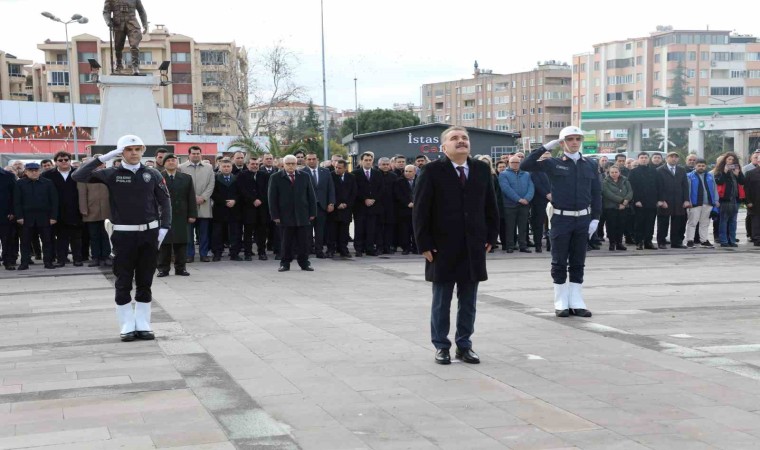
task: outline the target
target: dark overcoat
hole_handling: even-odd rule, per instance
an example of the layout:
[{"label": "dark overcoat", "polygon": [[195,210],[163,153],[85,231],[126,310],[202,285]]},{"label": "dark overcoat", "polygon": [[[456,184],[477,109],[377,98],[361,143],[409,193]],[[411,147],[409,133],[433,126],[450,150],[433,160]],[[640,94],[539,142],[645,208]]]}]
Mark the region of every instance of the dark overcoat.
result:
[{"label": "dark overcoat", "polygon": [[24,227],[41,226],[50,226],[50,219],[57,220],[59,210],[58,201],[58,192],[52,182],[46,178],[40,177],[36,182],[28,178],[23,178],[17,181],[17,185],[14,191],[14,210],[16,219],[24,219]]},{"label": "dark overcoat", "polygon": [[[350,173],[344,173],[343,178],[334,173],[332,175],[335,188],[335,208],[333,212],[328,215],[328,219],[335,222],[351,222],[352,218],[352,212],[356,196],[356,185],[355,176]],[[347,207],[341,210],[337,209],[338,205],[345,203]]]},{"label": "dark overcoat", "polygon": [[[267,186],[268,174],[258,171],[254,172],[247,170],[239,173],[236,183],[240,200],[241,218],[241,223],[252,225],[266,224],[268,220],[267,203]],[[257,199],[262,202],[257,208],[254,204]]]},{"label": "dark overcoat", "polygon": [[[230,182],[226,182],[224,177],[220,172],[216,176],[214,189],[211,197],[213,201],[212,214],[214,221],[225,222],[236,222],[240,220],[240,199],[238,194],[237,179],[236,175],[230,175]],[[235,200],[235,206],[231,208],[226,206],[226,200]]]},{"label": "dark overcoat", "polygon": [[426,262],[425,276],[427,281],[438,282],[477,282],[487,280],[486,261],[486,244],[496,245],[499,228],[499,216],[490,167],[486,163],[468,158],[469,175],[464,186],[460,183],[458,172],[446,156],[428,164],[417,179],[414,195],[413,224],[415,238],[419,252],[433,251],[433,262]]},{"label": "dark overcoat", "polygon": [[413,188],[409,185],[409,181],[404,177],[399,177],[394,185],[394,196],[397,218],[402,219],[411,217],[412,213],[412,208],[407,207],[409,203],[413,203]]},{"label": "dark overcoat", "polygon": [[280,219],[280,226],[290,227],[305,226],[310,225],[310,217],[316,217],[317,211],[317,202],[310,176],[297,170],[295,172],[295,182],[291,183],[287,171],[283,170],[271,175],[268,194],[270,213],[272,220]]},{"label": "dark overcoat", "polygon": [[[384,185],[382,172],[377,169],[372,168],[370,171],[370,177],[368,181],[365,172],[361,167],[352,172],[356,179],[357,193],[354,210],[354,214],[359,216],[366,215],[379,215],[383,214],[382,194]],[[366,206],[365,199],[374,199],[375,203],[370,207]]]},{"label": "dark overcoat", "polygon": [[683,203],[689,200],[689,185],[685,169],[680,166],[676,166],[675,176],[669,169],[666,163],[656,169],[657,177],[657,181],[658,201],[663,201],[667,202],[668,208],[658,207],[657,215],[676,216],[682,216],[687,214],[686,208],[684,208]]},{"label": "dark overcoat", "polygon": [[79,192],[77,183],[72,176],[76,169],[72,169],[65,181],[63,176],[56,168],[42,173],[40,178],[45,178],[53,182],[58,194],[59,203],[58,222],[62,224],[71,225],[82,225],[83,222],[79,206]]},{"label": "dark overcoat", "polygon": [[174,179],[170,180],[169,175],[165,172],[162,173],[168,190],[170,195],[172,216],[172,226],[164,239],[163,244],[174,244],[187,243],[189,240],[188,225],[188,218],[197,218],[198,213],[195,193],[192,176],[178,171],[174,173]]}]

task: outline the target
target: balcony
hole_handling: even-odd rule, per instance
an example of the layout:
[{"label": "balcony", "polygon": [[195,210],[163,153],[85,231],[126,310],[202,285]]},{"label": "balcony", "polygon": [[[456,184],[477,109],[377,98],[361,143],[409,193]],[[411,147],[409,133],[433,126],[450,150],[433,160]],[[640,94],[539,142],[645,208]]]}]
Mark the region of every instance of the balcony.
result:
[{"label": "balcony", "polygon": [[62,60],[57,60],[55,61],[46,61],[46,65],[57,66],[68,66],[68,61]]}]

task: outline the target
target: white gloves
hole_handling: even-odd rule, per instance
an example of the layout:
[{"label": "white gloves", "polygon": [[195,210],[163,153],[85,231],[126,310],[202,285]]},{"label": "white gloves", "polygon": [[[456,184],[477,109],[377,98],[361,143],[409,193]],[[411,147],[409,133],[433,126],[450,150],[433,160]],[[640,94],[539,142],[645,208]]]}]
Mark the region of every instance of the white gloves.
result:
[{"label": "white gloves", "polygon": [[111,151],[106,154],[101,156],[98,158],[101,162],[105,163],[114,159],[121,156],[123,152],[123,150],[116,149]]},{"label": "white gloves", "polygon": [[548,150],[552,150],[557,147],[558,147],[561,141],[559,140],[553,140],[543,145],[544,148]]},{"label": "white gloves", "polygon": [[158,247],[160,248],[161,245],[169,230],[165,228],[161,228],[159,229],[158,240]]},{"label": "white gloves", "polygon": [[598,227],[599,221],[599,220],[594,219],[594,220],[591,221],[589,227],[589,240],[596,231]]}]

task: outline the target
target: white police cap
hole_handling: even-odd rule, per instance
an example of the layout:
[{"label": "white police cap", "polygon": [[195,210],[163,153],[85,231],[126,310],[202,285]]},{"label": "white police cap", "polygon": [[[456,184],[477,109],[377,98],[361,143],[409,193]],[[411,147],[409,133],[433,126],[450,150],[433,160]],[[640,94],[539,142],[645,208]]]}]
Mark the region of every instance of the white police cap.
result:
[{"label": "white police cap", "polygon": [[566,136],[576,135],[583,136],[584,132],[578,127],[574,126],[569,126],[562,129],[559,135],[559,140],[564,140]]},{"label": "white police cap", "polygon": [[126,147],[135,146],[144,146],[144,144],[140,137],[133,135],[125,135],[118,139],[117,146],[117,150],[123,151]]}]

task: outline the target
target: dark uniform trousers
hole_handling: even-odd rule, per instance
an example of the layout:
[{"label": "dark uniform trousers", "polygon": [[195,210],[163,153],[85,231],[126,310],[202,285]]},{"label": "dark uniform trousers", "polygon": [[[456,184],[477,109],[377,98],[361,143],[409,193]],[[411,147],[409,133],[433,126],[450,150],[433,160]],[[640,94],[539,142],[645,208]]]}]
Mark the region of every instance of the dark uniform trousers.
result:
[{"label": "dark uniform trousers", "polygon": [[379,215],[360,214],[354,216],[355,233],[354,240],[354,247],[357,252],[366,252],[375,250],[375,245],[374,245],[378,221],[382,219]]},{"label": "dark uniform trousers", "polygon": [[412,251],[416,252],[416,247],[413,238],[413,229],[412,216],[408,217],[397,217],[397,235],[398,239],[397,244],[401,247],[403,251],[412,252]]},{"label": "dark uniform trousers", "polygon": [[555,284],[565,284],[569,272],[569,282],[583,284],[585,260],[589,237],[588,233],[590,223],[592,219],[591,215],[576,217],[568,216],[552,215],[550,233],[552,259],[551,266],[551,275]]},{"label": "dark uniform trousers", "polygon": [[267,249],[272,251],[276,254],[281,254],[281,231],[279,225],[273,221],[269,220],[266,227],[267,229]]},{"label": "dark uniform trousers", "polygon": [[321,253],[324,251],[326,229],[327,219],[328,213],[317,206],[317,214],[313,222],[314,242],[314,248],[316,253]]},{"label": "dark uniform trousers", "polygon": [[2,261],[4,266],[15,265],[18,254],[18,244],[17,229],[16,225],[12,223],[7,223],[9,224],[0,225],[0,245],[2,245]]},{"label": "dark uniform trousers", "polygon": [[530,205],[531,210],[530,219],[530,224],[533,235],[533,241],[535,244],[536,248],[541,248],[544,234],[547,215],[546,214],[546,209],[548,202],[544,200],[545,201],[537,200],[534,196],[534,198]]},{"label": "dark uniform trousers", "polygon": [[169,272],[172,259],[172,253],[174,256],[174,262],[175,272],[181,272],[186,269],[187,253],[187,243],[175,243],[171,244],[162,244],[159,251],[157,269],[162,272]]},{"label": "dark uniform trousers", "polygon": [[243,224],[242,229],[243,251],[245,256],[253,256],[253,244],[255,241],[257,248],[257,255],[266,255],[267,228],[265,224],[256,222],[256,224]]},{"label": "dark uniform trousers", "polygon": [[686,222],[686,215],[657,215],[657,240],[658,244],[665,244],[668,235],[669,225],[670,227],[671,244],[678,245],[682,244],[685,236]]},{"label": "dark uniform trousers", "polygon": [[330,220],[332,221],[328,221],[327,238],[327,248],[329,253],[338,252],[343,254],[348,253],[348,239],[350,222],[340,222]]},{"label": "dark uniform trousers", "polygon": [[651,243],[653,238],[655,221],[657,216],[655,208],[643,208],[635,207],[635,239],[637,244]]},{"label": "dark uniform trousers", "polygon": [[375,244],[377,251],[380,251],[384,253],[388,253],[396,250],[395,233],[397,225],[396,223],[389,223],[382,221],[385,219],[379,215],[376,227],[376,233]]},{"label": "dark uniform trousers", "polygon": [[52,240],[52,227],[48,225],[46,226],[34,225],[36,226],[22,226],[21,245],[21,263],[31,264],[32,240],[37,238],[38,235],[42,239],[43,260],[46,265],[52,264],[54,250]]},{"label": "dark uniform trousers", "polygon": [[149,230],[141,231],[114,231],[111,238],[114,253],[113,272],[116,277],[115,287],[116,291],[115,301],[119,305],[125,305],[131,303],[131,292],[133,278],[136,286],[135,302],[150,303],[152,299],[151,287],[157,264],[158,248],[158,236],[159,228]]},{"label": "dark uniform trousers", "polygon": [[289,266],[293,258],[294,249],[297,256],[297,262],[301,268],[309,266],[308,260],[310,240],[311,226],[281,226],[282,242],[281,266]]},{"label": "dark uniform trousers", "polygon": [[66,262],[70,244],[71,252],[73,261],[78,262],[82,261],[82,225],[61,224],[60,222],[54,225],[57,259],[60,264]]},{"label": "dark uniform trousers", "polygon": [[227,222],[214,220],[212,227],[212,251],[215,257],[221,257],[224,249],[224,238],[226,233],[229,240],[229,256],[239,256],[241,249],[241,236],[242,232],[240,223],[236,221],[231,221]]}]

